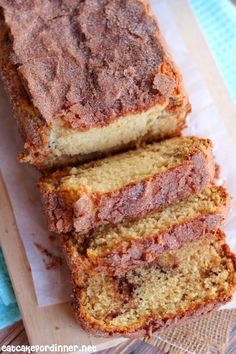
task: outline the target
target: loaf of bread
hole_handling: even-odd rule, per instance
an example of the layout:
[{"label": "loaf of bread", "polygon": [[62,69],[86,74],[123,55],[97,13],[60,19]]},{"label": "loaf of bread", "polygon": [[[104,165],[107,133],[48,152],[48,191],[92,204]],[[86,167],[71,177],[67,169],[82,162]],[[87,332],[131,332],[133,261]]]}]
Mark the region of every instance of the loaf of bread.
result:
[{"label": "loaf of bread", "polygon": [[151,12],[146,0],[54,1],[12,1],[2,0],[1,4],[2,14],[0,26],[0,71],[12,104],[16,118],[25,141],[26,154],[21,157],[21,161],[27,161],[35,165],[40,169],[48,169],[91,159],[115,151],[138,146],[143,141],[148,142],[178,135],[185,125],[186,116],[191,108],[182,86],[182,80],[167,50],[156,21]]},{"label": "loaf of bread", "polygon": [[161,210],[153,212],[145,217],[115,225],[108,225],[99,227],[88,235],[83,235],[75,233],[63,235],[61,238],[63,250],[69,266],[72,271],[79,269],[86,269],[90,267],[98,272],[111,275],[120,276],[129,270],[148,264],[154,261],[157,262],[160,255],[168,250],[174,250],[179,248],[186,243],[204,237],[208,230],[217,230],[221,225],[227,213],[229,198],[227,193],[224,188],[212,185],[201,193],[193,196]]},{"label": "loaf of bread", "polygon": [[214,176],[214,164],[212,154],[212,143],[208,140],[195,137],[180,137],[169,139],[159,143],[151,144],[133,151],[123,153],[74,168],[66,168],[41,179],[39,186],[42,193],[42,199],[48,218],[50,230],[65,233],[74,231],[81,233],[86,233],[98,226],[108,223],[116,224],[128,218],[134,218],[146,215],[150,211],[160,208],[187,197],[191,194],[200,192],[207,187]]},{"label": "loaf of bread", "polygon": [[76,316],[84,329],[98,336],[141,336],[148,335],[173,324],[175,325],[189,319],[209,312],[231,299],[236,285],[236,259],[225,243],[224,235],[219,230],[217,233],[209,234],[203,239],[188,243],[178,250],[167,252],[161,256],[158,265],[153,264],[147,267],[143,267],[130,271],[124,277],[116,277],[106,276],[92,270],[72,273],[74,293],[74,309]]},{"label": "loaf of bread", "polygon": [[224,188],[213,184],[215,173],[211,140],[194,137],[179,137],[186,124],[186,118],[191,109],[183,87],[181,75],[173,62],[147,0],[59,0],[26,0],[20,1],[0,0],[0,72],[24,141],[25,151],[20,154],[20,161],[32,164],[44,173],[38,184],[51,231],[60,233],[61,243],[71,272],[74,313],[84,329],[98,336],[145,336],[164,328],[209,312],[230,300],[236,285],[236,259],[225,242],[225,235],[219,229],[226,215],[229,197]]}]

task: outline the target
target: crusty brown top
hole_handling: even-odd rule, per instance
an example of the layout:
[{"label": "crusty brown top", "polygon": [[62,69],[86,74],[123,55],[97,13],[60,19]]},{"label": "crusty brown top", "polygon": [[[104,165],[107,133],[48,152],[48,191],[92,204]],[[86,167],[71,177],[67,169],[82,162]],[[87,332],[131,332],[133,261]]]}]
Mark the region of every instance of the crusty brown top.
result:
[{"label": "crusty brown top", "polygon": [[166,54],[160,36],[158,26],[154,18],[150,15],[147,4],[141,0],[46,0],[42,1],[32,0],[17,1],[13,0],[1,0],[0,4],[4,10],[5,20],[10,29],[14,52],[12,56],[31,98],[33,102],[48,123],[57,117],[61,117],[71,126],[80,130],[87,129],[93,126],[102,126],[127,113],[145,110],[157,103],[165,101],[171,94],[177,85],[178,75]]}]

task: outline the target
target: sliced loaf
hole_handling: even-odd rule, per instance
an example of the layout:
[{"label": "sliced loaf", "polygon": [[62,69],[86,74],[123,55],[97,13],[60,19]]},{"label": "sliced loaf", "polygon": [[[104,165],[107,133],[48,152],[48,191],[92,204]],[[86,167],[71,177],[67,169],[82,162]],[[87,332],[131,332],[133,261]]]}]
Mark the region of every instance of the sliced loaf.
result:
[{"label": "sliced loaf", "polygon": [[229,200],[228,194],[224,188],[213,185],[197,195],[193,195],[186,199],[159,211],[156,211],[143,218],[125,222],[117,225],[107,225],[99,227],[88,235],[83,235],[76,233],[70,233],[62,236],[62,246],[69,266],[71,270],[87,268],[90,267],[105,274],[116,275],[120,275],[133,268],[150,263],[159,258],[159,256],[168,250],[173,250],[181,247],[184,243],[204,237],[207,230],[215,230],[219,228],[223,221],[226,214]]},{"label": "sliced loaf", "polygon": [[116,224],[128,218],[134,218],[143,216],[152,211],[166,206],[179,200],[187,197],[191,194],[201,192],[213,180],[215,171],[212,153],[212,143],[208,140],[195,137],[183,137],[166,140],[160,143],[150,144],[136,150],[120,154],[90,163],[77,168],[68,168],[56,172],[47,177],[42,178],[39,183],[39,187],[42,193],[42,199],[48,218],[50,230],[57,232],[67,232],[74,231],[82,233],[86,233],[98,226],[109,223]]}]

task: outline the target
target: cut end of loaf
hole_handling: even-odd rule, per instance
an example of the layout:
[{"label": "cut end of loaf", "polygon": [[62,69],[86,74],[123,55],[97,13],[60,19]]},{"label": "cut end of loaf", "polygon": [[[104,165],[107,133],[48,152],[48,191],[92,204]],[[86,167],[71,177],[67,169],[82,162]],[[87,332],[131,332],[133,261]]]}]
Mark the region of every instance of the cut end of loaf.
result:
[{"label": "cut end of loaf", "polygon": [[230,251],[224,240],[224,236],[219,230],[216,235],[214,234],[204,239],[193,242],[176,251],[168,252],[161,257],[161,262],[158,266],[154,264],[148,267],[144,267],[128,272],[123,278],[116,278],[102,275],[92,271],[80,273],[73,272],[74,298],[74,306],[76,315],[84,328],[100,335],[124,335],[131,336],[137,333],[143,335],[151,330],[156,331],[172,324],[181,319],[185,320],[203,311],[207,312],[211,309],[230,299],[235,288],[236,282],[236,264],[235,257]]}]

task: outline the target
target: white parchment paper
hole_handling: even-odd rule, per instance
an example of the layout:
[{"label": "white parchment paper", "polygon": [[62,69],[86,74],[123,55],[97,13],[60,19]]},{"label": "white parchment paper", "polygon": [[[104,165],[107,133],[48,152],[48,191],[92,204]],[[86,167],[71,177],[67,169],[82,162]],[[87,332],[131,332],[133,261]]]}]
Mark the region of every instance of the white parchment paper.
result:
[{"label": "white parchment paper", "polygon": [[[45,265],[48,261],[47,256],[43,255],[34,244],[37,243],[55,255],[60,255],[60,250],[56,240],[50,240],[45,218],[42,211],[39,194],[36,187],[36,183],[39,175],[33,167],[28,166],[17,163],[17,152],[22,151],[22,142],[20,138],[5,95],[2,87],[0,87],[0,115],[1,119],[0,140],[0,167],[9,193],[20,235],[23,242],[31,269],[36,294],[39,306],[44,306],[64,302],[69,299],[70,288],[68,271],[65,265],[52,269],[46,270]],[[236,200],[236,165],[232,158],[233,154],[228,135],[224,127],[222,119],[219,115],[202,78],[191,59],[178,29],[170,9],[164,0],[160,1],[152,0],[152,4],[154,11],[158,18],[160,26],[175,60],[183,75],[186,89],[190,97],[193,111],[189,119],[189,126],[185,133],[208,137],[214,141],[216,161],[221,165],[221,182],[226,184],[232,196],[230,213],[224,228],[227,235],[227,240],[232,249],[236,252]],[[229,307],[236,307],[236,299],[226,306]],[[15,267],[21,267],[17,263]]]}]

